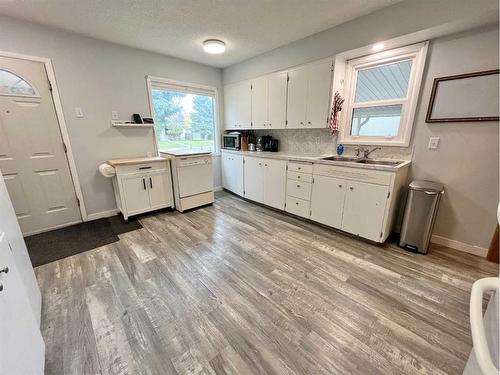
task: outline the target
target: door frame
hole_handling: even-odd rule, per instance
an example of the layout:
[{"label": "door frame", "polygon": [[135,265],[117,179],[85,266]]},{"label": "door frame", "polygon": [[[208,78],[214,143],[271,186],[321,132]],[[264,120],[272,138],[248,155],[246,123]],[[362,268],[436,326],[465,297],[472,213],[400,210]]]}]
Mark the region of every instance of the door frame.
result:
[{"label": "door frame", "polygon": [[[47,77],[52,88],[51,93],[60,132],[63,141],[66,146],[66,156],[74,189],[76,196],[79,201],[79,210],[82,221],[88,221],[88,217],[79,179],[72,149],[61,103],[54,70],[52,63],[50,58],[22,54],[4,51],[0,50],[0,57],[12,58],[43,63]],[[67,224],[69,225],[76,224],[73,222]],[[56,228],[51,228],[47,230],[58,229]]]}]

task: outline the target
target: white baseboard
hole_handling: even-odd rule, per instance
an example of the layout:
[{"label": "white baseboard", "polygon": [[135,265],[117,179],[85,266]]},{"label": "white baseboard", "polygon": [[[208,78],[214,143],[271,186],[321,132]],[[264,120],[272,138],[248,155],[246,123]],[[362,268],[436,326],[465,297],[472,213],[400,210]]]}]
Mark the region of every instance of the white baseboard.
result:
[{"label": "white baseboard", "polygon": [[473,245],[468,244],[436,235],[432,235],[431,242],[435,244],[445,246],[457,250],[472,254],[478,256],[483,257],[487,257],[488,249]]},{"label": "white baseboard", "polygon": [[224,190],[223,189],[223,187],[221,186],[216,186],[218,187],[214,187],[213,190],[215,192]]},{"label": "white baseboard", "polygon": [[111,209],[113,210],[109,210],[91,214],[88,214],[87,219],[87,221],[97,220],[97,219],[109,217],[117,215],[119,212],[119,210],[117,209]]}]

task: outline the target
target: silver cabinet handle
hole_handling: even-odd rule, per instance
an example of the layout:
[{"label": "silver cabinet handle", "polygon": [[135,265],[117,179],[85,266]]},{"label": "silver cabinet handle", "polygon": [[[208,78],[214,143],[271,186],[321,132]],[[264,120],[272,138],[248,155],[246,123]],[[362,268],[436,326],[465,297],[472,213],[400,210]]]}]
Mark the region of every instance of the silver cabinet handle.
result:
[{"label": "silver cabinet handle", "polygon": [[301,120],[300,124],[303,125],[304,124]]},{"label": "silver cabinet handle", "polygon": [[296,168],[299,170],[301,170],[301,167]]},{"label": "silver cabinet handle", "polygon": [[354,187],[351,186],[350,189],[351,191],[354,190]]},{"label": "silver cabinet handle", "polygon": [[308,124],[311,125],[311,123],[312,122],[308,121]]},{"label": "silver cabinet handle", "polygon": [[263,165],[261,164],[263,163],[259,163],[259,166]]},{"label": "silver cabinet handle", "polygon": [[273,126],[271,125],[273,124],[269,123],[269,127]]},{"label": "silver cabinet handle", "polygon": [[152,180],[151,176],[149,179],[150,183],[150,187],[152,190],[153,187]]},{"label": "silver cabinet handle", "polygon": [[340,188],[342,188],[342,185],[340,184],[337,186]]},{"label": "silver cabinet handle", "polygon": [[269,165],[265,164],[266,167]]},{"label": "silver cabinet handle", "polygon": [[298,204],[299,206],[299,202],[295,202],[297,206]]},{"label": "silver cabinet handle", "polygon": [[9,268],[6,266],[1,269],[0,270],[0,274],[3,273],[7,274],[9,272]]},{"label": "silver cabinet handle", "polygon": [[302,178],[300,177],[302,176],[297,176],[298,179]]},{"label": "silver cabinet handle", "polygon": [[142,179],[143,185],[144,190],[146,190],[146,185],[145,178]]}]

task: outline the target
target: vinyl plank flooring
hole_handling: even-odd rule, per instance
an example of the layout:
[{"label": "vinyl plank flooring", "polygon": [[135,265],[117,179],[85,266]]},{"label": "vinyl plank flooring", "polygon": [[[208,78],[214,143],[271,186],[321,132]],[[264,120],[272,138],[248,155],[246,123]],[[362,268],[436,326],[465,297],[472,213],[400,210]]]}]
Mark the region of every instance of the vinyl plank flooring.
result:
[{"label": "vinyl plank flooring", "polygon": [[160,212],[140,217],[142,228],[118,235],[120,241],[38,267],[36,273],[42,291],[42,332],[46,345],[46,374],[290,374],[461,374],[471,349],[468,303],[471,286],[476,279],[498,273],[497,265],[477,257],[435,245],[426,256],[406,252],[391,244],[376,245],[241,199],[229,193],[217,193],[215,205],[184,213]]}]

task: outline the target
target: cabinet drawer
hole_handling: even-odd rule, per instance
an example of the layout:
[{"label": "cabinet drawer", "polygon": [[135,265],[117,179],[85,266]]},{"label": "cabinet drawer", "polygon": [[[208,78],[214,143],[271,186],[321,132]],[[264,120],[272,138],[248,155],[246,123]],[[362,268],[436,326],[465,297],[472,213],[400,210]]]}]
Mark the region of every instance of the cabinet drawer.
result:
[{"label": "cabinet drawer", "polygon": [[310,183],[312,182],[312,175],[310,174],[301,173],[289,170],[287,174],[287,178],[293,180],[302,182],[302,181]]},{"label": "cabinet drawer", "polygon": [[314,174],[316,175],[346,179],[372,183],[382,185],[390,185],[393,173],[381,171],[372,170],[350,167],[342,167],[329,165],[315,164],[314,167]]},{"label": "cabinet drawer", "polygon": [[305,200],[310,200],[311,192],[311,188],[312,184],[307,182],[302,182],[289,179],[287,181],[287,195],[292,197],[299,198]]},{"label": "cabinet drawer", "polygon": [[311,174],[313,171],[313,164],[311,163],[288,162],[288,170],[303,173],[307,173]]},{"label": "cabinet drawer", "polygon": [[310,210],[310,202],[307,200],[305,200],[289,196],[287,196],[286,203],[286,211],[293,214],[306,218],[310,217],[309,216]]},{"label": "cabinet drawer", "polygon": [[169,160],[162,161],[149,163],[129,165],[116,166],[116,170],[117,174],[125,174],[142,173],[155,171],[164,170],[168,168]]}]

